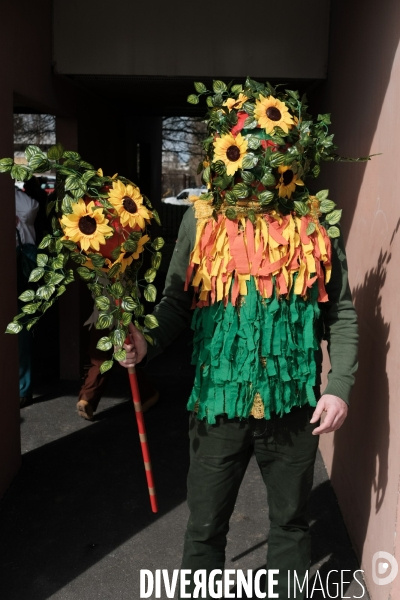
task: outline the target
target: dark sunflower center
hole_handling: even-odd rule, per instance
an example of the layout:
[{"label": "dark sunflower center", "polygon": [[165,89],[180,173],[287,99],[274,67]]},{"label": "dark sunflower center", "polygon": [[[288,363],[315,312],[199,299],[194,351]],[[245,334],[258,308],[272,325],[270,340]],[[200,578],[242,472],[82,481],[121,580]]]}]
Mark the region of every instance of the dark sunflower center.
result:
[{"label": "dark sunflower center", "polygon": [[279,121],[281,118],[281,113],[278,108],[271,106],[267,108],[266,113],[267,116],[270,120],[275,121]]},{"label": "dark sunflower center", "polygon": [[129,196],[125,196],[122,200],[123,205],[125,210],[130,213],[133,214],[137,212],[137,206],[135,202]]},{"label": "dark sunflower center", "polygon": [[127,252],[126,254],[125,252],[123,258],[126,259],[130,258],[132,256],[133,252]]},{"label": "dark sunflower center", "polygon": [[81,232],[85,235],[89,235],[93,234],[96,230],[97,226],[96,220],[90,216],[85,216],[81,218],[80,218],[78,227]]},{"label": "dark sunflower center", "polygon": [[293,171],[289,169],[290,170],[285,171],[282,176],[284,185],[286,186],[290,184],[292,182],[294,175]]},{"label": "dark sunflower center", "polygon": [[226,152],[226,155],[229,160],[233,162],[237,161],[240,157],[240,152],[239,148],[235,145],[233,145],[229,147]]}]

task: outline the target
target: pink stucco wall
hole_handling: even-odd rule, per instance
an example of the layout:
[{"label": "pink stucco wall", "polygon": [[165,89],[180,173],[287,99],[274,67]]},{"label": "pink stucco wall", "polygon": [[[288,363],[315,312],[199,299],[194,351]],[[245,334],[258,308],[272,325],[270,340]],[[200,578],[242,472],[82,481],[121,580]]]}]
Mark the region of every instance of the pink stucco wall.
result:
[{"label": "pink stucco wall", "polygon": [[334,486],[349,533],[364,570],[367,583],[373,600],[400,599],[400,574],[392,585],[379,586],[372,581],[372,555],[380,549],[395,555],[400,562],[400,549],[396,539],[398,535],[398,502],[400,466],[400,404],[399,400],[400,372],[400,218],[400,3],[396,0],[389,0],[381,7],[373,0],[336,0],[332,5],[329,78],[322,93],[322,106],[332,113],[336,141],[343,155],[357,156],[382,152],[366,165],[330,165],[325,169],[324,182],[332,190],[330,195],[344,210],[343,226],[347,239],[347,250],[351,284],[360,324],[360,365],[347,422],[339,432],[322,437],[320,447]]}]

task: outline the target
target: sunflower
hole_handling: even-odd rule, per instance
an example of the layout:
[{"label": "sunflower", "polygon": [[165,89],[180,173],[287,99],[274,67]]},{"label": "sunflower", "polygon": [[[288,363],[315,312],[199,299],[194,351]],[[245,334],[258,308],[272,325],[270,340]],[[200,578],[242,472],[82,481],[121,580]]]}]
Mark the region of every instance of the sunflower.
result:
[{"label": "sunflower", "polygon": [[297,176],[289,166],[279,166],[278,171],[280,174],[280,178],[276,188],[279,189],[279,197],[286,198],[290,199],[292,194],[295,190],[297,185],[303,186],[304,182],[297,177]]},{"label": "sunflower", "polygon": [[114,230],[108,225],[109,221],[106,219],[102,208],[95,206],[93,200],[86,205],[82,198],[78,202],[72,205],[73,214],[63,215],[61,222],[65,235],[65,239],[69,239],[79,244],[82,250],[88,250],[90,247],[95,250],[99,251],[100,244],[106,244],[105,236],[110,237]]},{"label": "sunflower", "polygon": [[288,109],[284,103],[272,96],[267,97],[267,98],[260,95],[260,99],[256,103],[254,114],[258,121],[259,125],[265,129],[267,134],[272,133],[275,127],[280,127],[286,134],[291,129],[294,123],[292,116],[289,113]]},{"label": "sunflower", "polygon": [[223,105],[228,107],[229,111],[231,111],[233,107],[234,109],[238,109],[242,108],[243,105],[248,99],[249,98],[242,93],[240,93],[238,98],[236,99],[232,98],[228,98],[224,103]]},{"label": "sunflower", "polygon": [[143,204],[143,198],[138,188],[130,184],[125,186],[121,181],[113,181],[113,189],[109,191],[109,201],[116,209],[120,218],[121,223],[123,227],[128,226],[133,228],[136,224],[143,230],[145,227],[145,220],[150,221],[152,214]]},{"label": "sunflower", "polygon": [[214,143],[215,160],[221,160],[227,165],[227,175],[233,175],[242,165],[243,158],[246,153],[248,145],[247,140],[244,139],[240,133],[235,138],[231,133],[220,136],[222,137],[216,139]]},{"label": "sunflower", "polygon": [[137,247],[136,251],[132,252],[127,252],[122,249],[119,257],[115,263],[121,263],[121,273],[123,273],[130,264],[135,260],[139,258],[139,255],[144,251],[144,246],[150,239],[149,235],[144,235],[138,240]]}]

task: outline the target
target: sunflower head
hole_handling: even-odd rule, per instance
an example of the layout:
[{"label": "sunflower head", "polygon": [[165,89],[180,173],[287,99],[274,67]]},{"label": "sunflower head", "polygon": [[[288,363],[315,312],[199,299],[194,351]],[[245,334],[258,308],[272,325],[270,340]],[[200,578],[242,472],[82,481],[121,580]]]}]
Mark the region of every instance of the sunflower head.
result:
[{"label": "sunflower head", "polygon": [[235,137],[230,133],[223,135],[215,140],[214,145],[215,160],[221,160],[225,163],[227,171],[227,175],[233,175],[242,166],[243,158],[246,153],[248,145],[247,140],[244,139],[240,133]]},{"label": "sunflower head", "polygon": [[298,177],[290,167],[291,166],[279,166],[278,171],[280,175],[279,181],[276,187],[279,191],[279,197],[286,198],[290,199],[292,194],[295,190],[296,186],[303,186],[304,182],[298,178]]},{"label": "sunflower head", "polygon": [[109,192],[109,201],[115,208],[121,221],[123,227],[130,226],[128,227],[134,228],[137,224],[141,229],[145,229],[145,223],[150,221],[152,214],[143,204],[143,197],[140,192],[139,188],[129,184],[125,186],[120,180],[113,180],[113,187]]},{"label": "sunflower head", "polygon": [[100,245],[106,243],[106,237],[110,237],[114,230],[108,225],[109,221],[105,217],[102,207],[99,207],[92,201],[87,204],[81,198],[78,202],[72,205],[73,214],[64,215],[61,219],[61,224],[64,230],[65,238],[69,239],[79,244],[82,250],[86,251],[90,248],[99,251]]},{"label": "sunflower head", "polygon": [[126,269],[133,261],[138,259],[140,254],[143,252],[145,244],[151,239],[148,235],[144,235],[139,239],[137,243],[137,247],[135,251],[127,252],[123,249],[121,249],[120,255],[115,262],[117,263],[121,263],[121,273],[123,273]]},{"label": "sunflower head", "polygon": [[242,93],[240,93],[237,99],[233,98],[229,98],[225,101],[223,105],[228,107],[229,111],[233,109],[238,109],[242,108],[243,105],[248,99],[249,98]]},{"label": "sunflower head", "polygon": [[257,100],[254,114],[260,126],[265,129],[267,134],[272,133],[275,127],[280,127],[286,134],[293,127],[294,122],[285,103],[271,96],[267,97],[260,95],[259,100]]}]

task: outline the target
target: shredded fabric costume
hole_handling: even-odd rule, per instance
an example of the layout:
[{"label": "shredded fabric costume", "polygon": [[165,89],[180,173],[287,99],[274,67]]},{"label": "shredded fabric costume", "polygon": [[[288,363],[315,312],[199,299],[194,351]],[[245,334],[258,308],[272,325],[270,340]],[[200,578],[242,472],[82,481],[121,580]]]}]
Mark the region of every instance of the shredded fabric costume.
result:
[{"label": "shredded fabric costume", "polygon": [[319,346],[315,328],[320,312],[318,302],[328,301],[324,283],[329,281],[331,270],[331,244],[324,228],[318,224],[311,235],[305,234],[311,218],[273,213],[257,214],[255,224],[247,219],[230,220],[220,214],[216,220],[208,214],[210,209],[204,201],[196,199],[197,235],[187,274],[186,287],[194,286],[196,308],[193,316],[194,346],[192,361],[196,366],[195,384],[187,408],[196,411],[199,419],[206,418],[210,424],[215,423],[215,417],[224,413],[230,418],[247,418],[250,414],[257,418],[270,418],[271,412],[281,415],[290,411],[293,406],[315,405],[316,364],[314,355]]}]

